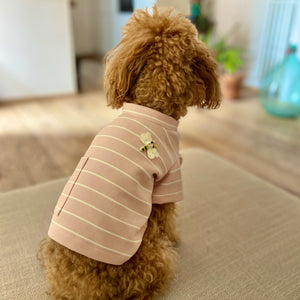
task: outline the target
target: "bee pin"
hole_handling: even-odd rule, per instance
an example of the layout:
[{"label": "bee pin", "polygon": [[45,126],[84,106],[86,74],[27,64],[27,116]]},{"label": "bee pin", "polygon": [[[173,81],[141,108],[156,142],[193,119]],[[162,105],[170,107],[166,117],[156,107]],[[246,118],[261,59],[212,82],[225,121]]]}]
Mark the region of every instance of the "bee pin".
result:
[{"label": "bee pin", "polygon": [[141,134],[140,138],[144,145],[144,146],[140,148],[141,153],[142,152],[147,150],[147,154],[150,159],[154,159],[155,157],[159,157],[159,154],[156,148],[157,148],[157,146],[154,140],[152,140],[151,134],[148,132],[146,133]]}]

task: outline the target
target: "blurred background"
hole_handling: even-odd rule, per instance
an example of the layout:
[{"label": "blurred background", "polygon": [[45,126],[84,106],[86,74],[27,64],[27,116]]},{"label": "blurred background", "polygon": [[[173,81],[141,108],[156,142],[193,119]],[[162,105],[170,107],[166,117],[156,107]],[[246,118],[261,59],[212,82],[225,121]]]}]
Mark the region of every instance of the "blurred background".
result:
[{"label": "blurred background", "polygon": [[277,185],[294,194],[300,196],[300,0],[294,0],[196,0],[110,0],[12,0],[0,1],[0,193],[62,177],[69,176],[97,132],[120,113],[107,108],[102,86],[104,70],[103,56],[121,40],[121,30],[135,9],[149,7],[155,3],[162,7],[174,7],[193,22],[198,30],[199,36],[210,48],[218,63],[222,93],[224,101],[217,111],[198,110],[191,107],[188,115],[180,122],[181,148],[202,147]]}]

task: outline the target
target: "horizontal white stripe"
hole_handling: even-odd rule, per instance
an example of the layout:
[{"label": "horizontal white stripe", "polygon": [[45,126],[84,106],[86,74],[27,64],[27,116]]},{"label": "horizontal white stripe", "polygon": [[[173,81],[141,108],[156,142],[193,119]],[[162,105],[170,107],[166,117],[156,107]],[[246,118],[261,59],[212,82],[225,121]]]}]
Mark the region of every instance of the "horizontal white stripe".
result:
[{"label": "horizontal white stripe", "polygon": [[176,180],[168,183],[162,183],[159,185],[165,185],[163,186],[170,185],[176,183],[181,182],[181,179],[178,179],[180,180]]},{"label": "horizontal white stripe", "polygon": [[180,170],[180,166],[179,168],[172,170],[169,171],[169,173],[174,173]]},{"label": "horizontal white stripe", "polygon": [[144,168],[136,163],[125,156],[109,148],[101,146],[97,146],[93,145],[89,147],[94,148],[99,148],[104,149],[108,151],[112,152],[119,156],[120,156],[129,161],[144,171],[147,176],[151,179],[152,177]]},{"label": "horizontal white stripe", "polygon": [[80,199],[73,196],[69,196],[66,194],[62,193],[64,196],[68,196],[68,197],[74,199],[74,200],[79,202],[105,215],[113,219],[129,226],[138,229],[140,229],[140,227],[134,225],[126,222],[109,214],[98,208],[89,203],[86,202]]},{"label": "horizontal white stripe", "polygon": [[[100,195],[109,200],[126,209],[144,218],[148,219],[148,216],[146,216],[137,212],[138,211],[133,210],[126,206],[122,204],[108,196],[104,194],[99,191],[92,188],[86,185],[76,182],[68,181],[72,184],[78,185],[85,188],[90,190]],[[151,205],[150,203],[149,206]]]},{"label": "horizontal white stripe", "polygon": [[[170,155],[168,150],[164,144],[160,139],[157,134],[156,134],[149,128],[140,122],[134,119],[128,118],[129,117],[124,117],[120,116],[119,118],[122,118],[130,120],[135,122],[139,124],[143,127],[151,132],[153,136],[157,136],[156,137],[159,142],[165,149],[165,150],[167,153],[169,157],[171,162],[172,162],[172,159]],[[161,160],[164,166],[166,173],[167,171],[168,170],[164,161],[161,157],[160,155],[159,157]]]},{"label": "horizontal white stripe", "polygon": [[134,150],[140,154],[138,155],[142,155],[143,158],[146,158],[148,162],[150,162],[153,167],[159,172],[158,168],[154,164],[151,160],[147,159],[146,157],[141,151],[128,143],[123,140],[118,138],[114,136],[101,134],[96,135],[100,137],[102,136],[103,137],[111,138],[116,140],[125,144]]},{"label": "horizontal white stripe", "polygon": [[143,189],[148,192],[152,192],[152,190],[148,189],[145,187],[138,181],[130,175],[129,174],[114,166],[104,161],[93,157],[89,157],[90,160],[93,160],[104,164],[114,169],[119,172],[128,177],[135,182]]},{"label": "horizontal white stripe", "polygon": [[[56,204],[56,208],[60,211],[59,212],[61,212],[62,208],[57,205]],[[59,214],[60,213],[58,213],[58,214]]]},{"label": "horizontal white stripe", "polygon": [[122,126],[116,125],[109,125],[108,128],[113,127],[122,129],[138,137],[139,138],[141,137],[136,133],[130,130],[129,129]]},{"label": "horizontal white stripe", "polygon": [[165,128],[163,128],[166,135],[170,144],[174,154],[174,158],[175,157],[177,156],[177,152],[175,150],[173,145],[167,132]]},{"label": "horizontal white stripe", "polygon": [[109,248],[102,245],[74,231],[60,224],[59,224],[53,220],[52,219],[52,223],[53,223],[57,226],[69,232],[70,232],[75,235],[93,244],[102,248],[110,251],[127,257],[131,257],[132,256],[125,253]]},{"label": "horizontal white stripe", "polygon": [[154,197],[160,197],[174,195],[182,193],[182,191],[180,191],[178,192],[166,194],[156,194],[152,196]]},{"label": "horizontal white stripe", "polygon": [[133,194],[129,192],[129,191],[115,183],[108,179],[102,176],[91,171],[90,171],[83,169],[76,169],[76,171],[80,171],[86,173],[88,173],[104,180],[108,182],[116,187],[120,189],[124,192],[131,196],[137,200],[149,206],[150,206],[149,202],[145,201],[146,200],[141,199]]},{"label": "horizontal white stripe", "polygon": [[144,116],[150,118],[154,119],[162,123],[172,127],[175,128],[177,128],[177,126],[173,125],[159,119],[149,115],[141,113],[134,111],[130,111],[132,110],[125,109],[124,112],[129,112]]},{"label": "horizontal white stripe", "polygon": [[143,240],[136,240],[136,241],[128,239],[124,237],[107,230],[85,219],[69,211],[64,208],[63,210],[64,212],[69,214],[73,216],[90,225],[98,229],[116,237],[124,240],[129,242],[138,243],[139,243]]}]

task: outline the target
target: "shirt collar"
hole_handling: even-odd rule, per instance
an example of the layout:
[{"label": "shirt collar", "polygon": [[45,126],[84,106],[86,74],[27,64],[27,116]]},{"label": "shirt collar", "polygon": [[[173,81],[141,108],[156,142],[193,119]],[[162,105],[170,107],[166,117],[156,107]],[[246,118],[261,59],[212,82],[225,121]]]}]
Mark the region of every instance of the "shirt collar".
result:
[{"label": "shirt collar", "polygon": [[179,121],[178,121],[172,117],[151,108],[131,103],[124,103],[123,106],[123,113],[127,113],[134,114],[134,115],[147,118],[152,121],[158,123],[162,126],[164,127],[168,127],[176,131],[179,124]]}]

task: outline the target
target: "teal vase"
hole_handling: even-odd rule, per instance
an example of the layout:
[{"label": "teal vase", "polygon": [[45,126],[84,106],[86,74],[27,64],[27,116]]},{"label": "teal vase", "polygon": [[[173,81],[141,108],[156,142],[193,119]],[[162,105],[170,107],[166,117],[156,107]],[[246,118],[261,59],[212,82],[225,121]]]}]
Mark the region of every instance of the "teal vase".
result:
[{"label": "teal vase", "polygon": [[260,100],[263,107],[270,114],[281,117],[296,117],[300,116],[300,61],[297,57],[296,53],[297,47],[295,46],[290,46],[289,53],[282,62],[270,71],[263,80],[260,89]]}]

